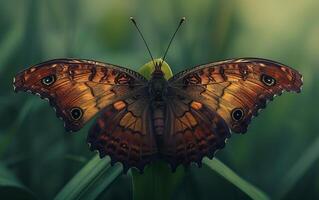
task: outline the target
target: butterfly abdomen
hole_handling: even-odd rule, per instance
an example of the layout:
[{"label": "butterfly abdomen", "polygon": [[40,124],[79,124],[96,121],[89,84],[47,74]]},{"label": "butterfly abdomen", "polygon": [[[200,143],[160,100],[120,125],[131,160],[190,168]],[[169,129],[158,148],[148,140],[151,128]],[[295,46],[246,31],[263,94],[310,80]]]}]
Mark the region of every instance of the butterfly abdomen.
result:
[{"label": "butterfly abdomen", "polygon": [[160,105],[163,103],[157,102],[153,103],[155,104],[153,108],[154,108],[152,114],[152,118],[154,131],[156,134],[157,135],[163,135],[164,129],[164,123],[165,125],[164,116],[164,105]]}]

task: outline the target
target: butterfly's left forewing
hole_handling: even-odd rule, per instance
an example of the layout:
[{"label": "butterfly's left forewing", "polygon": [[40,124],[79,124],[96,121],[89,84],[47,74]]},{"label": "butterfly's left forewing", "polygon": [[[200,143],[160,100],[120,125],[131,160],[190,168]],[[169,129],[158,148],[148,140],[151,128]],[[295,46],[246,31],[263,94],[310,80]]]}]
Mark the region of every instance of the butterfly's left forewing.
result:
[{"label": "butterfly's left forewing", "polygon": [[235,132],[240,133],[246,132],[248,124],[253,116],[258,114],[259,109],[264,108],[267,101],[272,99],[275,95],[280,95],[284,90],[300,92],[302,84],[302,77],[296,70],[275,62],[263,59],[243,58],[245,59],[236,59],[202,65],[189,70],[184,71],[176,75],[169,80],[168,94],[167,99],[167,130],[164,139],[164,145],[161,153],[174,169],[180,164],[188,165],[191,161],[200,164],[203,157],[207,156],[211,158],[218,149],[224,147],[225,141],[230,135],[230,129]]},{"label": "butterfly's left forewing", "polygon": [[161,150],[161,154],[165,160],[169,162],[173,170],[175,170],[177,166],[181,164],[187,167],[191,162],[195,162],[199,165],[201,165],[202,158],[205,156],[212,158],[217,150],[224,147],[226,138],[230,137],[230,131],[225,121],[214,111],[210,109],[205,105],[196,101],[179,91],[172,88],[169,88],[167,99],[167,107],[166,118],[167,122],[166,131],[164,138],[163,146]]}]

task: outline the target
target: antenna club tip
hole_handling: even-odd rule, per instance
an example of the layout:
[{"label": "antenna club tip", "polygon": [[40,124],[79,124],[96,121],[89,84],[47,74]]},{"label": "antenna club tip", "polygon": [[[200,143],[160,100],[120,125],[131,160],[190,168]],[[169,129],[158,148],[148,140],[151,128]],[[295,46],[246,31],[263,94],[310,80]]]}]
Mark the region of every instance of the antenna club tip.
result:
[{"label": "antenna club tip", "polygon": [[186,17],[182,17],[180,21],[180,25],[181,24],[186,20]]},{"label": "antenna club tip", "polygon": [[136,23],[134,18],[131,16],[130,19],[133,23]]}]

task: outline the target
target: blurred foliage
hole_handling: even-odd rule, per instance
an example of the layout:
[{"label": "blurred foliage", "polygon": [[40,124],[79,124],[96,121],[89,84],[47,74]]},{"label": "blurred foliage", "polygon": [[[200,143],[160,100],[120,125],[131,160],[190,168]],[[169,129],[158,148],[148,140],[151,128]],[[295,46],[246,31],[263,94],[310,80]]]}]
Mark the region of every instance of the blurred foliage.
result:
[{"label": "blurred foliage", "polygon": [[[167,56],[167,60],[174,73],[202,63],[236,57],[262,57],[282,62],[300,71],[304,77],[304,87],[301,94],[285,94],[275,100],[253,121],[246,135],[233,135],[223,150],[217,153],[217,157],[242,177],[268,194],[271,198],[282,199],[319,199],[319,152],[318,118],[319,82],[319,12],[319,2],[311,0],[298,1],[276,0],[263,1],[243,0],[234,1],[214,0],[183,0],[169,1],[125,0],[121,1],[85,0],[24,0],[2,0],[0,4],[0,154],[0,161],[7,170],[5,174],[11,174],[20,186],[29,188],[20,193],[35,194],[38,199],[52,199],[87,162],[95,153],[89,151],[86,142],[86,136],[89,125],[75,134],[65,133],[63,126],[47,103],[36,97],[21,93],[14,94],[12,88],[12,77],[19,71],[29,66],[52,58],[71,57],[88,58],[129,67],[136,69],[150,60],[143,43],[128,18],[133,15],[140,25],[143,32],[155,57],[162,56],[168,41],[182,16],[186,16],[187,20],[177,35]],[[175,199],[249,199],[249,197],[225,179],[205,166],[198,168],[192,166],[174,193]],[[100,195],[98,199],[132,199],[131,177],[123,174],[111,186]],[[6,198],[1,191],[0,199]]]},{"label": "blurred foliage", "polygon": [[0,163],[0,195],[2,199],[19,199],[30,200],[35,199],[35,197],[29,189],[22,185],[12,173],[12,172]]}]

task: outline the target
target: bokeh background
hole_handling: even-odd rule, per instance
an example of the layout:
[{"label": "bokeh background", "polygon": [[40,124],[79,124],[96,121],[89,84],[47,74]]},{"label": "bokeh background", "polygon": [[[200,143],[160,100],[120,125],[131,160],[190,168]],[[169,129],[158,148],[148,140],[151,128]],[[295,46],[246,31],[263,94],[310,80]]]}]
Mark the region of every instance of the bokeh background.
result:
[{"label": "bokeh background", "polygon": [[[89,125],[78,133],[70,134],[64,131],[62,122],[56,118],[54,112],[47,103],[34,96],[23,93],[13,94],[12,78],[19,71],[29,66],[49,59],[66,57],[87,58],[106,62],[137,69],[150,59],[138,34],[129,20],[129,16],[135,16],[155,57],[161,57],[169,40],[181,17],[185,16],[187,20],[176,37],[166,59],[174,73],[202,63],[238,57],[262,57],[282,62],[300,71],[304,77],[304,86],[301,94],[286,93],[269,104],[265,110],[253,121],[245,135],[233,135],[223,150],[217,153],[217,157],[242,177],[275,199],[319,199],[319,129],[318,125],[319,77],[319,1],[310,0],[296,1],[284,0],[280,1],[274,0],[263,1],[247,0],[228,1],[222,0],[177,0],[173,1],[123,0],[54,0],[1,0],[0,5],[0,179],[9,176],[31,191],[40,199],[52,199],[76,173],[96,153],[90,152],[85,141]],[[175,199],[250,199],[246,195],[222,177],[204,167],[200,168],[192,167],[174,194]],[[111,199],[132,199],[131,176],[120,176],[102,196]]]}]

